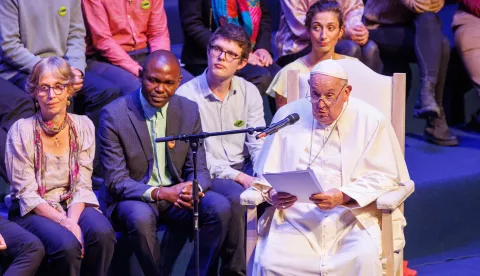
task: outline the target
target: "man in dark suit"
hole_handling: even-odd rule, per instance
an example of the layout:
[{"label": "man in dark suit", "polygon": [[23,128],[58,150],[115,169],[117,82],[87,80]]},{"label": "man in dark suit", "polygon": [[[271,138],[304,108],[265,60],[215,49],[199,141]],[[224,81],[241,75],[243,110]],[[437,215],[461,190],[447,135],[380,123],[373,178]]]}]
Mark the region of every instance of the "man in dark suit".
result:
[{"label": "man in dark suit", "polygon": [[[99,131],[100,147],[106,187],[113,199],[107,209],[107,214],[115,226],[128,233],[130,245],[134,252],[145,275],[160,275],[169,273],[173,261],[165,261],[166,254],[170,259],[178,253],[178,243],[161,254],[160,246],[156,233],[159,222],[167,224],[169,233],[175,236],[186,237],[193,225],[192,198],[193,163],[191,150],[187,142],[154,143],[154,139],[160,137],[201,132],[201,122],[197,104],[174,94],[181,81],[180,66],[178,60],[171,52],[160,50],[150,54],[146,61],[142,75],[142,86],[140,90],[120,98],[102,109]],[[206,275],[215,270],[214,260],[225,237],[231,215],[229,202],[225,197],[208,190],[212,184],[206,164],[204,147],[200,146],[198,152],[198,178],[202,191],[199,207],[200,237],[200,275]],[[193,254],[187,269],[187,275],[195,275]]]}]

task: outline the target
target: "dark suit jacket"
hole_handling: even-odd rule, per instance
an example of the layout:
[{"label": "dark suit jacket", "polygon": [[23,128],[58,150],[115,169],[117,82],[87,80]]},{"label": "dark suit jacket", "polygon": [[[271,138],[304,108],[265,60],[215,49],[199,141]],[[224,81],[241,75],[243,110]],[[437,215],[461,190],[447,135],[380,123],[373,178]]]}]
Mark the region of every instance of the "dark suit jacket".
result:
[{"label": "dark suit jacket", "polygon": [[[181,58],[182,62],[186,64],[207,64],[207,47],[211,36],[218,27],[214,22],[211,4],[212,0],[179,0],[179,9],[182,27],[184,32],[184,41]],[[256,43],[254,50],[262,48],[272,53],[271,34],[272,36],[272,24],[267,5],[267,0],[260,0],[262,15]]]},{"label": "dark suit jacket", "polygon": [[[102,109],[99,126],[100,156],[104,171],[104,183],[111,198],[107,212],[108,217],[116,202],[124,200],[141,200],[144,193],[151,187],[147,184],[151,176],[154,163],[153,149],[138,91],[117,99]],[[202,132],[200,117],[197,104],[183,97],[174,95],[169,102],[166,121],[166,132],[167,136],[196,133]],[[170,149],[165,142],[167,165],[174,184],[193,180],[193,167],[192,152],[188,142],[176,141],[175,147]],[[197,163],[198,181],[204,192],[211,186],[211,179],[206,164],[205,151],[204,147],[200,145],[197,155]]]}]

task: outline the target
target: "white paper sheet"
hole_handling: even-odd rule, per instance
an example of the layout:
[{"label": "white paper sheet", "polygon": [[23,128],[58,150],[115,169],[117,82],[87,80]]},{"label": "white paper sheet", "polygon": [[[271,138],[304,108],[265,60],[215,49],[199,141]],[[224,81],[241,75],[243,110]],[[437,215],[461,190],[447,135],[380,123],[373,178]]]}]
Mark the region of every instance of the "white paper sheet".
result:
[{"label": "white paper sheet", "polygon": [[312,194],[323,193],[322,187],[319,181],[312,170],[297,170],[299,171],[294,171],[278,173],[266,173],[262,175],[277,192],[285,192],[295,196],[298,198],[297,202],[302,203],[312,203],[309,199]]}]

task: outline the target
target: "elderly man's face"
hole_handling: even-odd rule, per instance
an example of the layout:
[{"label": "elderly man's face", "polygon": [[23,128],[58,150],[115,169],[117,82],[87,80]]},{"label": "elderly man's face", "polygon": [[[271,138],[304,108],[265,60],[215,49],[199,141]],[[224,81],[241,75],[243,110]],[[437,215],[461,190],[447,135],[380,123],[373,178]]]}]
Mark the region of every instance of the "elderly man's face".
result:
[{"label": "elderly man's face", "polygon": [[153,60],[147,64],[142,75],[142,93],[143,95],[150,105],[156,108],[161,108],[166,105],[179,86],[182,78],[180,67],[177,62],[171,62],[167,59],[160,59],[156,60]]},{"label": "elderly man's face", "polygon": [[319,123],[326,124],[332,124],[340,115],[343,108],[343,104],[348,100],[351,90],[351,86],[344,80],[337,78],[320,74],[315,74],[310,77],[310,84],[311,92],[310,98],[312,105],[312,112],[314,117]]}]

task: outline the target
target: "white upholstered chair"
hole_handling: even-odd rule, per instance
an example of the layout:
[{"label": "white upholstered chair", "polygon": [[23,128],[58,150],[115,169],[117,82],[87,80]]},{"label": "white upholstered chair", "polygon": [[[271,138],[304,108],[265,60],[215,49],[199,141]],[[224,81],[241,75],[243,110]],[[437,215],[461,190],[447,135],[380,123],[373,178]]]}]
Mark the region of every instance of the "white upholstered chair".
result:
[{"label": "white upholstered chair", "polygon": [[[384,113],[386,117],[390,118],[394,129],[403,152],[405,143],[405,120],[406,76],[402,73],[397,73],[390,77],[378,74],[356,59],[338,60],[347,71],[350,84],[353,88],[351,95],[374,106]],[[377,208],[383,212],[381,222],[383,253],[386,259],[386,268],[383,275],[392,276],[403,275],[403,252],[394,252],[392,213],[397,209],[403,212],[403,202],[414,190],[414,183],[410,181],[400,185],[398,189],[385,194],[376,200]],[[254,260],[255,248],[257,241],[257,213],[256,206],[264,201],[260,193],[251,187],[241,194],[241,203],[247,206],[247,236],[246,243],[247,275],[251,275]],[[309,90],[308,79],[310,75],[293,70],[288,72],[287,81],[287,102],[291,102],[300,98],[306,97]]]}]

